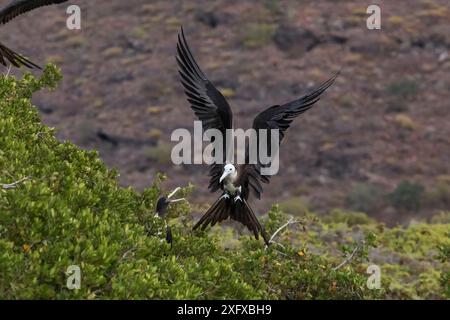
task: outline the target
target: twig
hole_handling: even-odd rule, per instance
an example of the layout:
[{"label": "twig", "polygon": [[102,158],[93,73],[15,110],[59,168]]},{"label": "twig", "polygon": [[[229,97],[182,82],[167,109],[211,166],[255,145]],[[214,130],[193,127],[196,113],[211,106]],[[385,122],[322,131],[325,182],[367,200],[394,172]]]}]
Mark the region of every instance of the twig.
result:
[{"label": "twig", "polygon": [[288,255],[285,253],[279,250],[275,249],[274,248],[275,251],[282,255],[287,257]]},{"label": "twig", "polygon": [[9,64],[7,70],[6,75],[5,73],[5,77],[8,77],[10,74],[12,66],[13,65]]},{"label": "twig", "polygon": [[[274,239],[277,235],[279,233],[284,229],[288,227],[290,225],[296,224],[298,223],[303,224],[303,222],[298,220],[294,220],[293,218],[290,218],[287,223],[286,223],[279,228],[274,232],[269,240],[269,244],[275,242]],[[269,248],[268,247],[266,244],[265,249]]]},{"label": "twig", "polygon": [[334,271],[335,271],[343,267],[349,263],[354,257],[356,253],[359,249],[359,246],[357,245],[350,255],[341,263],[337,266],[332,269]]},{"label": "twig", "polygon": [[6,190],[11,189],[15,189],[18,184],[30,179],[30,177],[27,177],[23,178],[17,181],[10,184],[0,184],[1,187]]}]

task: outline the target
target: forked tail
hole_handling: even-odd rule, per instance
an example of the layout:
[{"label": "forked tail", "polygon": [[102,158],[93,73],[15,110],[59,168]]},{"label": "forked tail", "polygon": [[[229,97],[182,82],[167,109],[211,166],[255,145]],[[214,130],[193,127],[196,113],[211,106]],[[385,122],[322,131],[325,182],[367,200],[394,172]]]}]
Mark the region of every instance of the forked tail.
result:
[{"label": "forked tail", "polygon": [[269,241],[266,232],[259,222],[256,216],[246,200],[244,199],[234,202],[234,199],[228,198],[220,197],[206,212],[193,228],[194,230],[200,227],[203,230],[209,225],[213,226],[217,223],[219,223],[229,218],[239,222],[246,226],[254,235],[256,239],[259,239],[259,233],[263,238],[265,243],[269,246]]}]

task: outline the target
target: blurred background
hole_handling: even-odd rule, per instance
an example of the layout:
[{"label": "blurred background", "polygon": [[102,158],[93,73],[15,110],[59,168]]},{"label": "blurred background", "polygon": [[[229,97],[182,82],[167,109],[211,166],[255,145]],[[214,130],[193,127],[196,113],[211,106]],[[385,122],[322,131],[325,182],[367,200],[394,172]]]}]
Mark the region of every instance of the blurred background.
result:
[{"label": "blurred background", "polygon": [[[163,184],[166,189],[193,183],[196,187],[189,201],[199,204],[211,203],[217,196],[207,192],[208,165],[173,166],[170,157],[171,148],[176,144],[169,141],[171,133],[176,128],[193,129],[194,116],[186,100],[179,80],[175,58],[177,37],[180,25],[184,26],[188,41],[198,62],[211,81],[218,87],[230,102],[236,119],[235,126],[248,128],[258,112],[272,105],[290,101],[306,93],[342,68],[341,75],[316,106],[293,123],[281,147],[281,167],[279,173],[265,189],[262,201],[252,201],[259,214],[265,214],[275,202],[291,214],[302,214],[308,209],[325,215],[338,208],[365,213],[389,224],[405,224],[450,209],[450,6],[447,0],[383,1],[318,0],[314,1],[284,0],[239,1],[235,0],[217,1],[76,0],[69,3],[81,6],[82,28],[77,31],[66,29],[66,4],[38,10],[18,18],[0,29],[2,42],[38,63],[53,62],[62,69],[64,79],[56,92],[37,93],[33,102],[39,109],[45,124],[55,127],[61,140],[69,140],[83,148],[97,150],[108,165],[120,171],[120,184],[141,190],[150,185],[158,172],[165,172],[169,179]],[[381,6],[381,30],[368,30],[366,9],[371,3]],[[10,1],[0,0],[2,6]]]}]

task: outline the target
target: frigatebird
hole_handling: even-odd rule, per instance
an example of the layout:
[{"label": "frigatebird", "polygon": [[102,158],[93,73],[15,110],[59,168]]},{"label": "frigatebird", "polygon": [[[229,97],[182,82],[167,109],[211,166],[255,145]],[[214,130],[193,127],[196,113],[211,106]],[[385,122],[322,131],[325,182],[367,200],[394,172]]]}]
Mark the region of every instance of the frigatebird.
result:
[{"label": "frigatebird", "polygon": [[157,216],[163,219],[165,224],[166,230],[166,242],[172,246],[173,239],[172,234],[171,228],[167,223],[166,219],[165,219],[167,212],[167,210],[170,204],[185,200],[184,198],[174,199],[170,199],[182,188],[178,187],[166,197],[160,197],[157,202],[155,216]]},{"label": "frigatebird", "polygon": [[[0,10],[0,24],[5,24],[7,23],[16,17],[27,12],[43,6],[62,3],[69,0],[14,0],[8,5],[1,9]],[[23,65],[31,69],[36,68],[41,69],[41,67],[37,65],[28,59],[22,56],[0,43],[0,64],[7,66],[7,60],[14,66],[18,68]]]},{"label": "frigatebird", "polygon": [[[231,163],[226,163],[228,151],[224,142],[223,145],[223,162],[211,164],[209,188],[211,192],[222,190],[222,194],[195,225],[194,230],[201,226],[202,231],[209,225],[213,226],[217,223],[230,218],[241,223],[249,229],[258,240],[260,233],[268,246],[269,242],[266,232],[259,222],[254,212],[248,203],[250,193],[260,199],[263,189],[260,183],[270,183],[269,176],[261,173],[262,164],[259,160],[254,164],[247,161],[237,168]],[[208,79],[197,63],[188,45],[182,27],[178,36],[177,53],[177,60],[182,84],[189,103],[195,114],[202,123],[203,130],[216,129],[220,131],[224,141],[229,137],[226,131],[232,128],[233,117],[231,108],[222,94]],[[258,132],[262,130],[278,129],[279,137],[278,146],[294,118],[311,108],[320,98],[321,94],[325,92],[334,82],[339,72],[311,92],[297,99],[285,104],[272,106],[257,115],[253,123],[253,128]],[[255,145],[259,145],[258,140]]]}]

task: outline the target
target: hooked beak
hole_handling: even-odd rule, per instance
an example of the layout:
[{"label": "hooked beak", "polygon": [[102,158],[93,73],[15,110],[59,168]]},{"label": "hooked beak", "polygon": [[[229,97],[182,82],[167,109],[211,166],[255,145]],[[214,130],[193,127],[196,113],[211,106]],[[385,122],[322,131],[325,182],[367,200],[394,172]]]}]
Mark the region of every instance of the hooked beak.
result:
[{"label": "hooked beak", "polygon": [[220,183],[231,173],[229,172],[224,172],[221,177],[220,176],[219,183]]},{"label": "hooked beak", "polygon": [[184,198],[176,199],[172,200],[171,198],[182,188],[178,187],[175,190],[167,196],[167,199],[169,203],[173,203],[181,201],[183,201],[186,199]]},{"label": "hooked beak", "polygon": [[167,198],[168,199],[169,199],[178,192],[178,191],[182,188],[178,187],[177,188],[173,190],[173,192],[168,195]]}]

